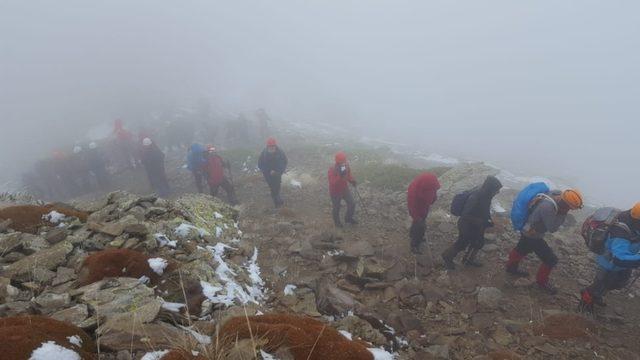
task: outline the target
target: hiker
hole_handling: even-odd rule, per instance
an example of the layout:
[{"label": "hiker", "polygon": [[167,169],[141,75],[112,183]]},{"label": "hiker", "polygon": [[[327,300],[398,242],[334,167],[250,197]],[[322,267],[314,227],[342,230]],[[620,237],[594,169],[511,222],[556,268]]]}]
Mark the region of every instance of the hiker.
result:
[{"label": "hiker", "polygon": [[77,195],[88,193],[91,189],[90,177],[87,159],[86,156],[86,151],[79,145],[75,145],[71,154],[68,160],[69,162],[69,168],[71,172],[71,176],[73,177],[73,185],[72,194]]},{"label": "hiker", "polygon": [[594,305],[605,306],[604,297],[608,291],[625,288],[628,284],[633,270],[640,267],[640,201],[632,209],[621,212],[616,216],[613,224],[609,227],[608,236],[604,244],[604,251],[595,258],[598,265],[595,278],[592,284],[581,291],[580,310],[593,313]]},{"label": "hiker", "polygon": [[441,186],[435,174],[424,172],[415,177],[408,187],[407,194],[407,202],[409,213],[412,219],[410,231],[410,245],[412,253],[417,254],[422,254],[421,245],[426,242],[425,236],[426,228],[426,218],[429,212],[430,207],[437,199],[437,191]]},{"label": "hiker", "polygon": [[206,174],[205,173],[204,167],[207,163],[206,154],[206,150],[204,146],[200,144],[195,143],[191,145],[191,146],[187,156],[187,168],[192,172],[197,189],[199,193],[204,193],[204,189],[203,182],[205,179]]},{"label": "hiker", "polygon": [[220,186],[227,192],[228,202],[232,205],[236,205],[237,201],[233,185],[229,179],[229,177],[225,175],[224,170],[226,169],[230,171],[230,163],[222,158],[217,152],[215,147],[210,145],[207,147],[206,158],[206,163],[204,166],[204,172],[207,178],[207,182],[209,186],[211,196],[216,197]]},{"label": "hiker", "polygon": [[[558,259],[551,248],[544,239],[545,234],[557,232],[563,224],[569,211],[583,208],[583,198],[579,191],[572,189],[561,191],[550,191],[544,183],[536,183],[530,185],[519,194],[512,209],[512,220],[516,229],[520,231],[521,235],[516,247],[510,252],[506,266],[506,272],[514,276],[527,277],[528,273],[519,269],[519,262],[533,251],[542,262],[537,273],[536,282],[541,289],[552,295],[557,293],[556,287],[548,280],[552,269],[558,264]],[[523,204],[518,204],[522,194],[528,194],[530,189],[540,184],[544,185],[544,191],[535,194],[523,205],[527,209],[526,214],[523,218],[523,226],[517,226],[514,217],[514,209],[521,208]]]},{"label": "hiker", "polygon": [[139,160],[138,155],[134,143],[135,141],[132,133],[124,128],[124,122],[120,119],[116,119],[114,122],[114,127],[113,134],[119,157],[120,166],[124,169],[135,168],[137,167]]},{"label": "hiker", "polygon": [[148,177],[151,186],[158,196],[163,197],[169,195],[170,190],[165,170],[165,163],[164,165],[165,156],[158,146],[149,138],[144,138],[142,142],[142,162]]},{"label": "hiker", "polygon": [[491,215],[491,204],[492,200],[499,192],[502,187],[501,183],[495,176],[488,176],[485,180],[482,186],[466,193],[461,194],[464,201],[461,213],[457,224],[458,230],[458,240],[442,253],[445,267],[449,270],[455,270],[454,259],[459,252],[468,249],[463,260],[463,265],[469,265],[479,267],[483,265],[476,260],[477,252],[483,247],[485,242],[484,235],[487,228],[493,226]]},{"label": "hiker", "polygon": [[288,160],[284,152],[280,148],[274,138],[269,138],[267,141],[266,147],[262,152],[259,158],[258,167],[262,172],[265,179],[270,189],[271,194],[275,207],[278,208],[285,204],[280,195],[281,187],[281,178],[286,169]]},{"label": "hiker", "polygon": [[110,183],[109,176],[106,167],[107,163],[102,153],[98,148],[97,142],[91,142],[89,145],[89,149],[87,152],[86,156],[89,172],[92,174],[96,181],[98,188],[102,190],[106,190]]},{"label": "hiker", "polygon": [[332,203],[332,214],[334,223],[336,227],[343,227],[340,217],[340,212],[342,200],[344,200],[347,206],[347,210],[345,216],[345,223],[355,225],[358,223],[354,218],[356,204],[349,186],[350,183],[354,188],[357,184],[356,180],[352,176],[350,167],[347,161],[347,155],[342,151],[335,154],[335,164],[329,168],[328,172],[329,190]]}]

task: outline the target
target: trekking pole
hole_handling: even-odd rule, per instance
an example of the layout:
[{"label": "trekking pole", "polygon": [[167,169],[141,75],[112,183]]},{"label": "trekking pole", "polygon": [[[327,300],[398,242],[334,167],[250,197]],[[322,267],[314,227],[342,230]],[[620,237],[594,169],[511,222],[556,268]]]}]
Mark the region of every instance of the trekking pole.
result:
[{"label": "trekking pole", "polygon": [[357,186],[353,186],[353,188],[354,188],[358,198],[365,213],[368,217],[369,214],[367,210],[367,208],[361,195],[360,194],[359,190],[358,190]]}]

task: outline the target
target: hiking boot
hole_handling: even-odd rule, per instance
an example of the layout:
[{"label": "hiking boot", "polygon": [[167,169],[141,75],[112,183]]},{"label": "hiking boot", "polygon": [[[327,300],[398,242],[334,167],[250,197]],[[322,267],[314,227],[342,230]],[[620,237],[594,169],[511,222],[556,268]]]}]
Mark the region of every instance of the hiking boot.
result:
[{"label": "hiking boot", "polygon": [[474,258],[469,258],[471,259],[467,259],[464,263],[465,266],[479,267],[483,267],[485,265]]},{"label": "hiking boot", "polygon": [[547,283],[541,284],[538,283],[539,288],[544,291],[548,293],[550,295],[555,295],[558,293],[558,289],[553,285],[549,282],[545,282]]},{"label": "hiking boot", "polygon": [[453,258],[447,257],[445,253],[444,252],[441,256],[443,260],[444,266],[446,270],[451,270],[451,271],[455,270],[455,263],[453,262]]},{"label": "hiking boot", "polygon": [[529,273],[523,270],[521,270],[517,267],[506,267],[506,272],[511,275],[517,277],[529,277]]}]

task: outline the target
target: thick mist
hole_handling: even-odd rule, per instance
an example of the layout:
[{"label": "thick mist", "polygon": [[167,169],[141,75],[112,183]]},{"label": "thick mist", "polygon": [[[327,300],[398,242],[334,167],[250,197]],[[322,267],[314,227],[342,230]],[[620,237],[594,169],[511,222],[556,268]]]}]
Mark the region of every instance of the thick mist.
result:
[{"label": "thick mist", "polygon": [[216,108],[231,113],[265,107],[274,118],[339,124],[359,135],[412,144],[418,148],[467,159],[481,160],[527,175],[553,176],[580,187],[590,199],[626,207],[640,200],[635,148],[640,130],[640,49],[639,3],[631,1],[530,2],[498,1],[290,1],[124,1],[92,2],[71,0],[62,2],[4,0],[0,5],[0,165],[3,173],[11,175],[57,146],[82,138],[90,127],[121,117],[125,120],[144,119],[165,108],[193,105],[199,98],[209,98]]}]

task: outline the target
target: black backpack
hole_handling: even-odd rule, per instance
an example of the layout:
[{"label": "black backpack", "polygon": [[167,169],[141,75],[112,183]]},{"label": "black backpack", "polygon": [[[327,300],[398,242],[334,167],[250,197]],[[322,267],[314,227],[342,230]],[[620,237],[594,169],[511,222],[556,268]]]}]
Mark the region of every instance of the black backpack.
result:
[{"label": "black backpack", "polygon": [[599,209],[585,220],[583,224],[581,233],[587,247],[594,253],[601,255],[605,252],[605,243],[608,238],[611,227],[619,227],[631,235],[631,231],[627,225],[617,220],[620,210],[612,207],[605,207]]},{"label": "black backpack", "polygon": [[456,194],[452,200],[450,211],[452,215],[457,216],[461,216],[467,201],[473,192],[475,190],[468,190],[461,193],[457,194]]}]

